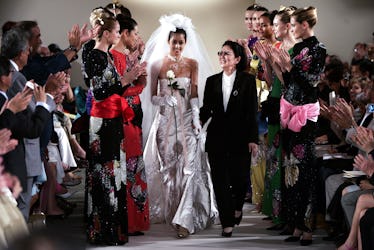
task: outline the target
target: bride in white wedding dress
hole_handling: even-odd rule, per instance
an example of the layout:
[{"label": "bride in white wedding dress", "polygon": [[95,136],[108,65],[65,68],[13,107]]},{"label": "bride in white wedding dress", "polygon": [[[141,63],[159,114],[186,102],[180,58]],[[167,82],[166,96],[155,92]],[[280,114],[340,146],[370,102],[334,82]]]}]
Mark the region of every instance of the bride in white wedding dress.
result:
[{"label": "bride in white wedding dress", "polygon": [[[160,17],[161,27],[155,32],[147,43],[143,59],[147,61],[150,66],[148,85],[142,96],[143,109],[145,114],[143,122],[143,130],[147,139],[144,152],[150,208],[150,218],[153,223],[164,222],[172,224],[177,231],[177,238],[183,238],[205,228],[214,222],[218,215],[215,203],[209,167],[204,150],[205,132],[201,127],[199,117],[199,105],[198,92],[203,93],[206,78],[212,71],[208,60],[203,46],[194,30],[190,19],[182,15],[175,14],[173,15]],[[161,39],[161,43],[168,43],[168,49],[161,57],[160,43],[156,41]],[[193,47],[189,48],[193,53],[186,57],[187,45],[191,42]],[[199,66],[204,64],[204,71],[199,73]],[[154,106],[156,112],[151,111]],[[158,59],[155,53],[159,55]]]}]

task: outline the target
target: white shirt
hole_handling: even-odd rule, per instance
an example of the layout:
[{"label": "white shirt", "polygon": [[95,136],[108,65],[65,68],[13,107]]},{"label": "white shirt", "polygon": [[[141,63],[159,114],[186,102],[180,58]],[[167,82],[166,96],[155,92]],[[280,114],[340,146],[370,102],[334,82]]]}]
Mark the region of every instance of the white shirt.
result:
[{"label": "white shirt", "polygon": [[226,75],[224,71],[223,73],[222,80],[222,87],[223,99],[224,111],[226,111],[228,103],[233,86],[236,75],[236,71],[234,71],[230,76]]},{"label": "white shirt", "polygon": [[[36,104],[36,106],[41,106],[48,110],[50,112],[52,112],[53,111],[51,107],[47,103],[38,101]],[[17,72],[19,72],[19,68],[17,64],[12,60],[9,60],[10,62]],[[53,101],[54,98],[51,94],[47,93],[46,94],[47,96],[51,96],[50,97]]]},{"label": "white shirt", "polygon": [[7,101],[8,99],[8,98],[7,94],[3,91],[0,90],[0,94],[2,94],[6,99]]},{"label": "white shirt", "polygon": [[19,67],[18,66],[13,60],[9,60],[12,65],[15,69],[17,71],[19,71]]}]

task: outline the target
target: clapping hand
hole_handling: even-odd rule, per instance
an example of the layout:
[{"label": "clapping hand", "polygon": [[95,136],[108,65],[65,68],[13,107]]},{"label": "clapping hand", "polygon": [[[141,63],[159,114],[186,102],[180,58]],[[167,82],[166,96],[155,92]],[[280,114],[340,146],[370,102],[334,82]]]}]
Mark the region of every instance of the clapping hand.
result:
[{"label": "clapping hand", "polygon": [[363,127],[359,126],[361,127],[356,127],[356,133],[351,136],[351,140],[361,149],[367,153],[368,153],[373,150],[374,150],[374,141],[373,130],[368,128]]},{"label": "clapping hand", "polygon": [[360,154],[359,154],[355,156],[353,166],[358,169],[364,172],[370,176],[374,173],[374,161],[372,156],[370,155],[369,154],[366,158],[364,155]]},{"label": "clapping hand", "polygon": [[11,139],[11,131],[8,129],[5,128],[0,130],[0,155],[3,155],[9,152],[15,148],[18,144],[18,141],[15,139]]},{"label": "clapping hand", "polygon": [[61,71],[54,74],[50,74],[46,82],[45,87],[45,92],[51,94],[52,96],[56,96],[61,93],[62,90],[66,80],[66,73],[62,71]]},{"label": "clapping hand", "polygon": [[[81,31],[78,24],[74,24],[71,29],[68,33],[67,35],[70,46],[75,47],[78,51],[81,47],[82,43],[81,44],[81,39],[80,34],[81,36]],[[84,26],[81,28],[85,28],[85,24]]]},{"label": "clapping hand", "polygon": [[0,188],[3,187],[8,187],[12,192],[13,197],[16,198],[17,198],[22,191],[22,188],[19,179],[18,180],[17,176],[11,175],[12,174],[2,172],[2,169],[0,169]]},{"label": "clapping hand", "polygon": [[269,60],[272,59],[271,52],[271,47],[265,43],[257,42],[254,47],[254,49],[256,52],[256,53],[260,58],[264,62]]},{"label": "clapping hand", "polygon": [[1,113],[2,113],[4,109],[8,109],[12,111],[13,113],[17,113],[22,111],[26,109],[29,104],[31,100],[33,91],[29,88],[26,88],[26,86],[23,91],[18,93],[12,98],[4,104],[2,109],[0,112]]},{"label": "clapping hand", "polygon": [[87,29],[87,24],[84,24],[80,30],[80,43],[83,44],[92,39],[96,37],[97,35],[97,33],[100,27],[100,25],[96,25],[95,27],[91,29]]},{"label": "clapping hand", "polygon": [[35,84],[34,92],[34,96],[36,101],[38,102],[42,102],[46,103],[47,97],[46,98],[45,88],[45,84],[44,86],[36,85]]},{"label": "clapping hand", "polygon": [[343,98],[338,98],[335,105],[333,106],[332,119],[341,127],[339,128],[345,129],[349,128],[352,126],[357,127],[357,125],[353,118],[353,107],[346,102]]},{"label": "clapping hand", "polygon": [[292,69],[290,54],[289,56],[288,52],[283,49],[272,49],[271,52],[275,63],[278,64],[282,71],[282,72],[289,71],[287,72],[291,71],[291,67]]}]

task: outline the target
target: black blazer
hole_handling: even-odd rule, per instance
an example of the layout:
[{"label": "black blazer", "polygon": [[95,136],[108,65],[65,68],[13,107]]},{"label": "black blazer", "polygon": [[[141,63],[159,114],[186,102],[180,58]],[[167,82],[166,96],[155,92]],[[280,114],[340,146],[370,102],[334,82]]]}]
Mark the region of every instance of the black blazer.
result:
[{"label": "black blazer", "polygon": [[[37,106],[34,113],[27,109],[18,113],[11,117],[12,121],[8,124],[0,122],[1,125],[11,130],[12,134],[11,137],[18,140],[18,144],[14,150],[4,155],[4,162],[5,170],[18,177],[21,183],[24,193],[27,189],[26,181],[27,179],[27,175],[25,159],[25,148],[23,138],[31,138],[29,139],[40,137],[44,127],[50,117],[50,112],[43,107]],[[0,93],[0,108],[5,104],[6,98]],[[8,110],[7,112],[12,112]]]},{"label": "black blazer", "polygon": [[222,153],[229,152],[235,154],[239,154],[248,153],[248,142],[258,143],[258,128],[256,120],[257,109],[258,109],[255,77],[245,72],[237,72],[233,87],[228,103],[226,111],[224,111],[222,87],[222,79],[223,71],[208,78],[206,84],[204,94],[203,105],[200,110],[200,119],[204,125],[211,116],[212,120],[208,127],[205,149],[207,153]]}]

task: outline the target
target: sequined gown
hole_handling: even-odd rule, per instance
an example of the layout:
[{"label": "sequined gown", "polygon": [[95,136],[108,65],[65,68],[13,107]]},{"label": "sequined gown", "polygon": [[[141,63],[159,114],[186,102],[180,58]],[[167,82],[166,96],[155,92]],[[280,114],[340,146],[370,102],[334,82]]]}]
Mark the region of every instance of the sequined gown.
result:
[{"label": "sequined gown", "polygon": [[[92,105],[89,133],[89,168],[87,172],[87,190],[88,196],[87,207],[87,237],[89,242],[93,244],[118,245],[128,242],[127,229],[126,185],[126,159],[125,152],[121,149],[120,145],[123,139],[123,118],[122,114],[115,115],[115,118],[102,118],[114,115],[110,114],[116,109],[120,109],[120,96],[123,92],[119,77],[114,67],[108,54],[94,48],[89,54],[86,66],[86,71],[90,80],[90,87],[92,91],[94,100],[98,103]],[[111,105],[106,108],[96,109],[96,104],[99,105],[104,103],[115,96],[117,101],[113,101]]]},{"label": "sequined gown", "polygon": [[[315,146],[314,141],[316,133],[316,123],[308,119],[306,125],[302,127],[300,132],[294,132],[289,129],[283,130],[283,148],[285,152],[285,157],[283,165],[285,169],[285,177],[287,198],[287,215],[288,223],[295,226],[302,231],[311,232],[310,217],[315,200],[315,196],[316,178],[318,173],[318,169],[315,163]],[[323,44],[318,41],[316,37],[312,36],[295,45],[291,56],[292,70],[289,72],[283,73],[283,77],[286,89],[283,98],[290,103],[294,105],[304,105],[318,102],[318,93],[317,86],[319,82],[320,76],[324,69],[326,50]]]},{"label": "sequined gown", "polygon": [[184,98],[180,90],[173,90],[168,86],[169,82],[166,78],[159,80],[160,91],[159,95],[168,95],[172,94],[177,98],[178,104],[173,107],[166,105],[160,107],[151,128],[144,153],[144,159],[146,166],[151,222],[156,223],[166,222],[175,226],[178,225],[188,229],[190,233],[203,229],[213,223],[218,214],[215,203],[213,189],[210,174],[210,169],[208,165],[205,153],[203,153],[205,137],[204,132],[198,141],[192,130],[192,114],[189,101],[191,92],[191,80],[188,78],[176,78],[179,88],[185,91]]}]

